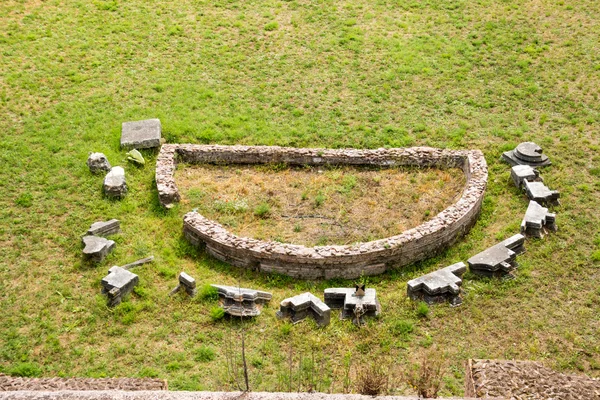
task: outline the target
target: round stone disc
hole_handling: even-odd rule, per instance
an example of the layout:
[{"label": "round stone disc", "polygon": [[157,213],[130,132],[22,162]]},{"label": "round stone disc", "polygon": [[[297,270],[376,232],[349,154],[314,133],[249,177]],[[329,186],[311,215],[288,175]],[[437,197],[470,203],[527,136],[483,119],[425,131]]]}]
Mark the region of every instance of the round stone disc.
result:
[{"label": "round stone disc", "polygon": [[549,158],[542,154],[542,148],[538,145],[532,142],[525,142],[520,144],[519,144],[515,150],[515,156],[523,160],[536,163],[543,162]]}]

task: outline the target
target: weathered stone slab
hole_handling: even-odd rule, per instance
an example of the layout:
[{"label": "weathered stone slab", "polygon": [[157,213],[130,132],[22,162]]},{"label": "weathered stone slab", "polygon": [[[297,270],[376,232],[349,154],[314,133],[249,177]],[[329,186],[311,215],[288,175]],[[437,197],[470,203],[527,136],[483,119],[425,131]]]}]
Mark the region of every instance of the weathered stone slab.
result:
[{"label": "weathered stone slab", "polygon": [[109,269],[107,276],[103,278],[101,282],[102,286],[102,292],[108,295],[109,306],[115,306],[119,304],[124,296],[130,293],[139,282],[139,277],[135,274],[127,270],[117,266],[114,266]]},{"label": "weathered stone slab", "polygon": [[125,122],[122,124],[121,147],[127,149],[133,149],[152,148],[160,146],[161,132],[161,124],[159,119],[148,119],[139,121]]},{"label": "weathered stone slab", "polygon": [[529,165],[533,167],[540,167],[550,165],[551,163],[547,156],[543,154],[542,148],[538,145],[532,142],[525,142],[518,145],[514,150],[508,151],[503,153],[502,158],[512,166],[519,165]]},{"label": "weathered stone slab", "polygon": [[172,295],[178,292],[182,287],[190,297],[194,297],[196,294],[196,280],[184,272],[181,272],[178,277],[179,283],[177,287],[172,290],[170,294]]},{"label": "weathered stone slab", "polygon": [[557,214],[547,212],[549,210],[532,200],[529,205],[521,224],[521,233],[528,237],[533,237],[542,238],[549,231],[555,232],[557,228],[555,219]]},{"label": "weathered stone slab", "polygon": [[93,223],[86,233],[87,235],[91,235],[102,236],[114,234],[120,232],[120,221],[116,219],[112,219],[108,221],[102,221]]},{"label": "weathered stone slab", "polygon": [[84,236],[82,239],[84,246],[83,252],[85,256],[95,262],[100,262],[113,250],[115,246],[115,242],[101,237],[93,236]]},{"label": "weathered stone slab", "polygon": [[104,191],[106,196],[114,198],[121,198],[125,196],[127,192],[127,187],[125,177],[125,172],[123,168],[118,166],[112,168],[106,176],[104,180]]},{"label": "weathered stone slab", "polygon": [[235,287],[234,286],[216,285],[214,284],[210,286],[217,288],[221,306],[227,315],[228,314],[234,316],[248,317],[259,316],[262,304],[263,304],[271,300],[273,294],[266,292],[252,289]]},{"label": "weathered stone slab", "polygon": [[509,274],[518,267],[516,260],[516,256],[523,253],[525,250],[524,246],[525,236],[518,234],[506,240],[489,248],[486,250],[472,257],[467,261],[471,272],[475,274],[490,277],[501,277]]},{"label": "weathered stone slab", "polygon": [[539,174],[538,170],[528,165],[516,165],[511,168],[511,177],[516,187],[519,188],[523,187],[525,179],[530,182],[539,181],[543,181]]},{"label": "weathered stone slab", "polygon": [[540,204],[545,205],[558,205],[560,196],[559,191],[551,190],[541,182],[534,182],[524,181],[524,187],[527,195],[529,199],[535,201]]},{"label": "weathered stone slab", "polygon": [[94,173],[105,172],[110,171],[111,167],[110,162],[109,164],[107,157],[103,153],[99,153],[95,152],[90,154],[87,160],[87,164],[91,172]]},{"label": "weathered stone slab", "polygon": [[368,316],[373,317],[380,314],[381,308],[376,295],[376,290],[371,288],[367,289],[357,287],[353,288],[331,288],[325,289],[324,298],[326,305],[333,309],[341,309],[341,319],[347,319],[351,318],[353,323],[357,325],[364,324],[363,316]]},{"label": "weathered stone slab", "polygon": [[412,280],[407,283],[407,294],[413,300],[419,300],[424,301],[428,304],[433,304],[448,301],[453,305],[458,307],[462,302],[460,295],[460,287],[462,283],[462,276],[466,271],[466,266],[462,261]]},{"label": "weathered stone slab", "polygon": [[308,292],[289,298],[284,299],[280,304],[280,310],[276,313],[279,318],[290,318],[294,324],[309,316],[314,318],[318,325],[323,326],[328,325],[330,322],[331,309],[327,305],[314,295]]}]

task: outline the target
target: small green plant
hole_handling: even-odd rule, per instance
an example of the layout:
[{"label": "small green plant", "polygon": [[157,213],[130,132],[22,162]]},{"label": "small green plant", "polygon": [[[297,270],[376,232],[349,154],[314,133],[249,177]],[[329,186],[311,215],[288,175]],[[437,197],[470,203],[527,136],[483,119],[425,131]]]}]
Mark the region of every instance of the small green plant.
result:
[{"label": "small green plant", "polygon": [[308,192],[304,191],[305,192],[302,192],[301,196],[301,200],[303,200],[304,201],[308,199]]},{"label": "small green plant", "polygon": [[414,331],[414,325],[411,321],[405,320],[400,320],[398,321],[397,321],[392,325],[391,330],[393,334],[400,337],[405,338]]},{"label": "small green plant", "polygon": [[318,194],[315,198],[315,206],[318,207],[319,207],[325,202],[326,198],[323,194]]},{"label": "small green plant", "polygon": [[300,223],[296,223],[294,226],[294,232],[298,233],[302,231],[302,225]]},{"label": "small green plant", "polygon": [[213,209],[218,212],[230,214],[237,214],[242,213],[248,210],[248,203],[244,200],[231,200],[233,201],[216,200],[213,204]]},{"label": "small green plant", "polygon": [[221,320],[225,315],[225,311],[220,307],[216,306],[210,309],[210,316],[213,322],[214,321],[215,322]]},{"label": "small green plant", "polygon": [[419,318],[424,318],[428,316],[429,312],[429,306],[424,302],[419,302],[417,306],[416,313]]},{"label": "small green plant", "polygon": [[36,364],[29,362],[25,362],[23,363],[19,363],[14,366],[8,370],[8,374],[13,376],[26,377],[37,377],[41,375],[42,371],[40,367]]},{"label": "small green plant", "polygon": [[32,206],[33,202],[33,197],[30,192],[25,192],[20,195],[16,198],[15,203],[20,206],[23,207],[27,208]]},{"label": "small green plant", "polygon": [[203,301],[210,301],[217,300],[218,298],[218,289],[209,284],[203,284],[198,291],[198,298]]},{"label": "small green plant", "polygon": [[292,324],[288,322],[285,322],[285,323],[281,325],[280,331],[283,336],[288,336],[290,333],[292,328]]},{"label": "small green plant", "polygon": [[273,21],[268,23],[264,26],[264,30],[267,31],[273,31],[277,29],[279,25],[278,24],[276,21]]},{"label": "small green plant", "polygon": [[254,210],[254,215],[260,218],[267,218],[269,215],[271,211],[269,204],[265,202],[261,202]]},{"label": "small green plant", "polygon": [[198,362],[209,362],[215,359],[216,356],[214,351],[211,347],[202,345],[204,346],[202,346],[194,350],[194,360]]}]

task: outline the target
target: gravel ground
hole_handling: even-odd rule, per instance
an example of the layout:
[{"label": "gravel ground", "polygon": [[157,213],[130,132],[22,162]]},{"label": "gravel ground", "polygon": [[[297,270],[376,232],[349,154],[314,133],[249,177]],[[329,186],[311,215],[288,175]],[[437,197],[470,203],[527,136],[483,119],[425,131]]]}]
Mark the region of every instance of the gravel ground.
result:
[{"label": "gravel ground", "polygon": [[504,397],[508,399],[523,400],[576,400],[600,400],[600,381],[583,375],[565,374],[554,371],[545,367],[540,362],[522,361],[475,360],[470,360],[467,372],[465,395],[476,397]]},{"label": "gravel ground", "polygon": [[98,390],[147,391],[156,391],[167,390],[167,381],[159,379],[112,378],[103,378],[99,379],[83,378],[32,378],[12,377],[0,374],[0,391],[64,391],[69,390],[74,391],[78,390],[82,391],[87,390],[98,391]]}]

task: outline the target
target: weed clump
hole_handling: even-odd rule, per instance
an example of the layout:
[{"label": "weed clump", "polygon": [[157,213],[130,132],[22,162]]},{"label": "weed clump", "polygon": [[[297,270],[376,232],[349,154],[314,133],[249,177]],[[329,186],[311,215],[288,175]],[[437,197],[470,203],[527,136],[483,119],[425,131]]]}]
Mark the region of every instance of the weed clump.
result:
[{"label": "weed clump", "polygon": [[224,318],[225,313],[223,309],[220,307],[216,306],[216,307],[211,308],[210,313],[211,320],[215,322],[220,320]]},{"label": "weed clump", "polygon": [[209,284],[204,284],[200,289],[198,292],[198,298],[203,301],[210,301],[217,300],[218,298],[218,289]]},{"label": "weed clump", "polygon": [[271,211],[270,206],[265,202],[261,202],[254,210],[254,215],[260,218],[267,218],[269,215]]},{"label": "weed clump", "polygon": [[215,359],[216,356],[214,350],[210,347],[206,346],[202,346],[194,350],[195,355],[194,356],[194,360],[198,362],[209,362]]},{"label": "weed clump", "polygon": [[424,318],[428,316],[429,312],[429,306],[424,302],[419,302],[417,306],[416,313],[419,318]]},{"label": "weed clump", "polygon": [[381,363],[374,362],[369,365],[364,366],[357,372],[357,391],[361,394],[371,396],[375,396],[387,392],[389,383],[388,372],[386,371]]}]

